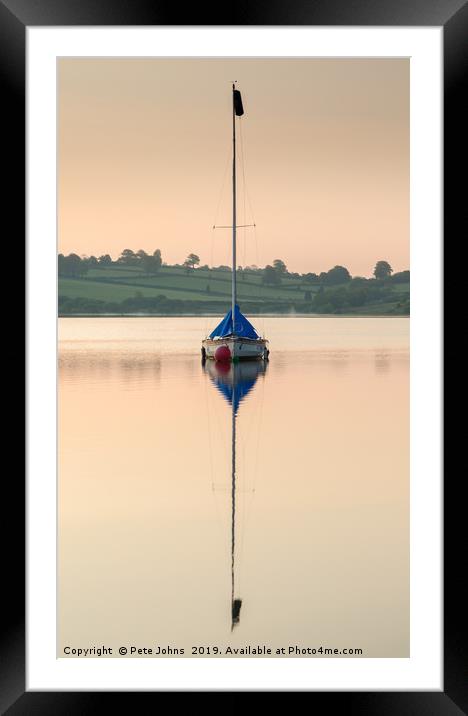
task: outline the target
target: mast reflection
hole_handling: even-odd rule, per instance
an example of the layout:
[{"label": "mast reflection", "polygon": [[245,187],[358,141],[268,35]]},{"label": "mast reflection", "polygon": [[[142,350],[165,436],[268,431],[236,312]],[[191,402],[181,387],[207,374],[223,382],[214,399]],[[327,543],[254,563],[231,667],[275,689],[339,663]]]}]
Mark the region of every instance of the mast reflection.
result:
[{"label": "mast reflection", "polygon": [[231,407],[231,430],[232,434],[231,447],[231,632],[239,622],[242,599],[235,596],[235,562],[236,518],[236,422],[240,404],[253,389],[260,374],[265,375],[267,370],[268,362],[263,360],[234,363],[209,361],[203,364],[203,369]]}]

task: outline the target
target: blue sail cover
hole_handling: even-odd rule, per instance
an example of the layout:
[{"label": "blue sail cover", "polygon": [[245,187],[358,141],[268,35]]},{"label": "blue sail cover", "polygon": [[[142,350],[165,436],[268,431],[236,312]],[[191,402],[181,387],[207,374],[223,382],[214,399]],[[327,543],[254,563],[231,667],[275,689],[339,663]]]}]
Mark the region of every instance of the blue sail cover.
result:
[{"label": "blue sail cover", "polygon": [[224,338],[233,334],[239,337],[253,339],[257,339],[260,337],[253,326],[241,312],[238,305],[235,305],[234,324],[235,331],[233,330],[232,317],[232,309],[229,310],[226,315],[216,328],[212,332],[208,337],[212,339]]},{"label": "blue sail cover", "polygon": [[229,370],[225,373],[225,366],[211,363],[208,367],[208,371],[213,382],[229,404],[234,406],[234,410],[236,415],[241,402],[250,392],[253,388],[260,373],[265,373],[265,365],[261,362],[253,361],[246,364],[229,364]]},{"label": "blue sail cover", "polygon": [[225,383],[221,381],[216,381],[216,385],[218,389],[224,396],[228,403],[234,406],[234,410],[237,415],[240,402],[246,397],[253,387],[257,378],[257,374],[254,377],[246,380],[241,380],[234,382],[234,384]]}]

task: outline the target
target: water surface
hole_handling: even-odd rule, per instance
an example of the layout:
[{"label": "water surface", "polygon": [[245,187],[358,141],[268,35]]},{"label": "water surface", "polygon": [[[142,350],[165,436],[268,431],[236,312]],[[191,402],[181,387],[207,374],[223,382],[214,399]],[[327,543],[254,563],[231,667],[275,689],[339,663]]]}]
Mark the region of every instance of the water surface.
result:
[{"label": "water surface", "polygon": [[[316,648],[361,649],[364,657],[409,656],[409,318],[257,318],[253,324],[270,339],[271,356],[267,369],[237,375],[200,366],[200,341],[216,322],[216,318],[61,318],[59,322],[59,657],[65,647],[111,646],[116,657],[120,646],[184,649],[184,656],[191,656],[191,646],[217,646],[223,655],[227,647],[266,646],[273,648]],[[234,572],[234,598],[241,600],[238,624],[232,625],[232,577]],[[235,489],[233,494],[233,428],[235,432]]]}]

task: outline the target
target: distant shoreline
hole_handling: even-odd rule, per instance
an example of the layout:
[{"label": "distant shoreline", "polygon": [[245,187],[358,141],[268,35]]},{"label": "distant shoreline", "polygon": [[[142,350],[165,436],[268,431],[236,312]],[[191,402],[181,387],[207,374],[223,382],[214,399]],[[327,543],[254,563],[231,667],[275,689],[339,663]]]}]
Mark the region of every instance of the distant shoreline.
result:
[{"label": "distant shoreline", "polygon": [[[335,313],[303,313],[296,312],[292,313],[259,313],[250,315],[253,321],[256,318],[323,318],[393,318],[410,318],[410,314],[404,314],[348,313],[337,314]],[[220,313],[209,313],[204,314],[194,313],[164,314],[149,314],[137,313],[131,314],[127,313],[123,314],[83,313],[82,314],[59,314],[57,318],[163,318],[183,318],[187,317],[208,318],[216,318],[225,314]]]},{"label": "distant shoreline", "polygon": [[[86,276],[71,276],[59,275],[58,290],[58,312],[60,316],[185,316],[223,316],[232,304],[232,275],[229,270],[200,268],[187,271],[180,267],[163,267],[153,275],[149,275],[138,266],[128,266],[114,262],[111,266],[86,267]],[[404,271],[383,279],[351,277],[345,268],[337,266],[322,276],[283,273],[275,278],[275,284],[265,282],[265,270],[239,273],[237,287],[238,302],[246,316],[317,315],[408,315],[410,311],[410,272]]]}]

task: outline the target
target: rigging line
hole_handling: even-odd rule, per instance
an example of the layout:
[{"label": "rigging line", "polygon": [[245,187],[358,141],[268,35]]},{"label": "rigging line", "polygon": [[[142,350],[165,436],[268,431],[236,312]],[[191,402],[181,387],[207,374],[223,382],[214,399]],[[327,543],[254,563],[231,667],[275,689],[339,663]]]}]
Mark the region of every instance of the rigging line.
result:
[{"label": "rigging line", "polygon": [[[245,170],[244,147],[244,142],[242,128],[242,121],[240,124],[241,145],[242,151],[242,163],[244,175],[244,201],[246,197],[249,207],[254,227],[254,234],[256,258],[256,263],[260,268],[260,261],[258,247],[258,238],[256,228],[256,223],[249,192],[248,192],[245,180]],[[258,286],[258,300],[262,301],[264,296],[263,291],[263,284],[261,276]],[[265,335],[264,319],[261,316],[262,334]]]},{"label": "rigging line", "polygon": [[[240,128],[240,140],[241,162],[242,167],[243,187],[243,216],[244,224],[247,225],[246,206],[246,191],[245,168],[244,150],[243,129],[243,124],[242,120],[239,124]],[[246,231],[244,227],[243,236],[243,267],[245,267],[246,261]]]},{"label": "rigging line", "polygon": [[[250,444],[249,441],[252,435],[255,421],[256,419],[256,415],[257,409],[254,407],[252,410],[250,415],[249,420],[246,431],[247,435],[248,436],[244,439],[246,444]],[[254,397],[252,396],[247,396],[246,401],[247,401],[249,397]],[[250,404],[252,404],[252,401],[250,401]]]},{"label": "rigging line", "polygon": [[213,451],[212,440],[212,433],[210,411],[209,405],[208,376],[205,375],[205,396],[207,412],[208,431],[209,453],[210,472],[211,484],[211,491],[213,496],[214,502],[215,519],[219,536],[220,538],[225,539],[223,520],[221,519],[220,510],[214,487]]},{"label": "rigging line", "polygon": [[[254,466],[255,464],[254,473],[254,483],[258,472],[258,465],[260,437],[262,424],[263,414],[264,401],[265,387],[266,374],[264,373],[262,377],[262,386],[259,410],[259,427],[257,435],[257,442],[255,459]],[[254,485],[254,491],[255,489],[255,483]]]},{"label": "rigging line", "polygon": [[226,431],[223,431],[221,425],[224,424],[224,417],[220,417],[220,415],[224,416],[224,399],[220,395],[216,395],[215,406],[215,416],[216,422],[218,429],[218,435],[220,443],[222,443],[224,448],[224,458],[226,462],[226,456],[228,453],[228,444]]},{"label": "rigging line", "polygon": [[224,188],[225,187],[229,164],[231,147],[231,143],[229,143],[228,148],[226,153],[226,157],[222,182],[220,191],[218,199],[216,211],[214,217],[213,226],[216,225],[218,217],[220,206],[222,199]]},{"label": "rigging line", "polygon": [[237,564],[237,588],[240,594],[242,590],[242,571],[244,535],[244,515],[245,493],[245,446],[242,441],[242,445],[239,445],[239,451],[242,456],[242,469],[237,471],[240,477],[242,501],[242,510],[240,505],[238,505],[237,510],[241,512],[241,515],[239,529],[239,534],[237,539],[238,543],[240,538],[240,547],[238,547]]},{"label": "rigging line", "polygon": [[205,390],[205,397],[207,413],[208,432],[209,452],[210,473],[212,488],[214,483],[213,476],[214,473],[213,468],[213,456],[212,452],[211,429],[211,425],[209,405],[207,386],[207,380],[208,378],[205,372],[204,378]]},{"label": "rigging line", "polygon": [[[245,170],[244,147],[244,143],[242,127],[242,122],[240,122],[241,147],[242,151],[242,161],[244,174],[246,173]],[[252,218],[252,221],[255,225],[255,219],[251,201],[250,199],[250,195],[247,189],[247,185],[245,185],[245,192],[248,204],[249,204],[250,213]]]},{"label": "rigging line", "polygon": [[[247,490],[245,476],[244,478],[244,483],[242,499],[242,511],[240,531],[240,544],[238,560],[239,564],[238,569],[238,580],[239,586],[241,589],[242,581],[242,571],[243,565],[244,545],[246,540],[247,520],[247,508],[246,504],[247,500],[246,493],[248,492],[250,496],[249,505],[252,498],[251,490]],[[245,460],[245,451],[244,453],[244,462]]]},{"label": "rigging line", "polygon": [[[231,146],[229,142],[226,152],[226,156],[222,181],[215,212],[211,231],[210,252],[210,259],[208,279],[208,285],[211,292],[214,256],[214,227],[217,222],[227,176],[229,164]],[[209,322],[209,317],[205,317],[205,335],[207,335],[208,324]]]},{"label": "rigging line", "polygon": [[[209,378],[207,375],[205,380],[207,398],[208,412],[209,444],[210,442],[210,467],[212,470],[211,482],[212,486],[212,491],[215,496],[216,511],[218,519],[220,519],[219,508],[219,504],[216,498],[216,493],[214,477],[215,470],[213,468],[213,457],[214,453],[213,446],[213,439],[212,441],[213,434],[212,430],[213,424],[211,413],[209,408],[210,404],[210,401],[208,397],[209,389]],[[220,422],[217,412],[217,402],[216,400],[212,403],[214,414],[214,423],[218,428],[218,439],[226,444],[226,440],[225,436],[219,428]],[[224,538],[224,526],[222,530],[223,540]]]},{"label": "rigging line", "polygon": [[[260,266],[259,244],[258,239],[256,225],[254,228],[254,235],[256,256],[256,260],[257,266],[261,267]],[[260,280],[258,284],[258,300],[263,303],[264,297],[264,291],[263,276],[259,275]],[[265,336],[265,327],[264,316],[260,315],[259,317],[261,325],[262,336]]]},{"label": "rigging line", "polygon": [[[208,287],[211,294],[212,277],[213,269],[214,244],[214,229],[211,230],[210,253],[210,262],[208,272]],[[208,336],[208,324],[211,320],[211,316],[205,316],[205,336]]]},{"label": "rigging line", "polygon": [[[237,559],[236,564],[237,568],[236,573],[236,578],[237,592],[241,594],[242,588],[242,578],[243,564],[244,544],[245,504],[247,491],[245,486],[246,480],[245,476],[246,472],[245,441],[243,437],[236,426],[236,442],[237,446],[236,455],[236,481],[241,483],[240,489],[236,487],[237,503],[236,515],[240,510],[241,514],[239,523],[239,517],[237,514],[237,535],[235,555]],[[241,505],[240,502],[240,494],[241,496]]]},{"label": "rigging line", "polygon": [[241,589],[242,582],[242,578],[243,556],[244,552],[245,530],[246,499],[247,483],[246,475],[247,471],[247,462],[245,458],[246,447],[246,443],[244,440],[243,447],[243,461],[244,463],[243,480],[242,513],[241,526],[241,543],[239,553],[239,577],[238,575],[239,586]]},{"label": "rigging line", "polygon": [[251,508],[256,490],[256,482],[258,474],[259,452],[259,448],[264,405],[265,381],[266,377],[264,373],[262,377],[262,387],[260,400],[259,421],[259,425],[257,435],[257,439],[256,452],[254,462],[253,483],[252,496],[247,509],[246,510],[245,526],[244,531],[246,531],[250,522],[252,512]]},{"label": "rigging line", "polygon": [[[215,225],[211,228],[215,229],[219,229],[221,228],[232,229],[232,225]],[[236,228],[254,227],[256,225],[254,224],[240,224],[236,223]]]},{"label": "rigging line", "polygon": [[[239,590],[242,586],[242,578],[244,547],[249,520],[250,510],[255,490],[255,471],[256,469],[255,462],[258,466],[258,448],[259,434],[257,429],[257,440],[253,439],[255,432],[255,424],[261,415],[261,410],[263,391],[258,402],[253,395],[249,405],[253,406],[248,424],[244,426],[242,432],[239,430],[241,437],[238,442],[242,453],[242,471],[238,470],[241,476],[242,484],[242,509],[240,529],[240,544],[238,556],[238,578]],[[251,469],[252,461],[247,459],[250,453],[251,445],[253,450],[257,447],[253,475]],[[253,485],[253,489],[247,489],[251,482]],[[264,383],[261,390],[264,391]],[[249,497],[245,496],[247,492]]]},{"label": "rigging line", "polygon": [[[222,453],[224,457],[225,464],[220,472],[223,472],[227,464],[226,457],[228,453],[228,447],[226,431],[223,431],[222,426],[224,423],[224,408],[225,410],[224,400],[216,389],[216,393],[213,394],[213,400],[212,402],[214,418],[214,423],[216,427],[216,438],[219,444],[223,449]],[[214,383],[209,375],[207,377],[210,383]]]},{"label": "rigging line", "polygon": [[[256,442],[258,441],[258,429],[255,427],[259,420],[260,414],[260,400],[256,400],[255,396],[252,396],[252,400],[251,404],[253,406],[249,422],[245,429],[247,436],[243,442],[244,456],[247,449],[255,451]],[[248,472],[249,480],[252,473],[252,477],[254,477],[255,471],[251,471],[250,466]],[[249,466],[252,465],[252,461],[249,461]],[[252,493],[251,488],[247,492]]]}]

